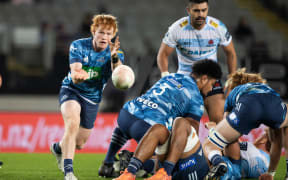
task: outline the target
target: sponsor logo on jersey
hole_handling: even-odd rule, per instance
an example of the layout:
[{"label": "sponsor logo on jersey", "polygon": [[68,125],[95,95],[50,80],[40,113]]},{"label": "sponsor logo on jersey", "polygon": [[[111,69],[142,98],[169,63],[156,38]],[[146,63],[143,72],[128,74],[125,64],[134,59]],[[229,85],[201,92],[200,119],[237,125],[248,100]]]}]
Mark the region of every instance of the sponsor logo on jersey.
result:
[{"label": "sponsor logo on jersey", "polygon": [[98,79],[102,78],[101,77],[101,68],[99,67],[93,67],[83,66],[82,69],[86,71],[88,74],[89,75],[89,79],[93,80]]},{"label": "sponsor logo on jersey", "polygon": [[186,49],[179,46],[177,46],[180,51],[184,54],[189,55],[199,55],[200,56],[214,51],[214,49],[207,50],[201,51],[197,50],[193,51],[194,50],[191,51]]},{"label": "sponsor logo on jersey", "polygon": [[147,99],[141,98],[143,97],[139,97],[135,100],[153,109],[157,109],[158,108],[158,104],[151,101]]},{"label": "sponsor logo on jersey", "polygon": [[173,78],[168,78],[167,80],[177,87],[179,89],[183,87],[184,86]]},{"label": "sponsor logo on jersey", "polygon": [[180,26],[181,28],[187,25],[188,24],[188,20],[183,21],[181,24],[180,22]]},{"label": "sponsor logo on jersey", "polygon": [[188,159],[190,160],[184,163],[180,164],[180,170],[183,170],[189,167],[196,165],[196,160],[194,156],[192,159]]},{"label": "sponsor logo on jersey", "polygon": [[210,23],[213,27],[217,28],[218,26],[218,24],[212,20],[210,20],[209,25]]}]

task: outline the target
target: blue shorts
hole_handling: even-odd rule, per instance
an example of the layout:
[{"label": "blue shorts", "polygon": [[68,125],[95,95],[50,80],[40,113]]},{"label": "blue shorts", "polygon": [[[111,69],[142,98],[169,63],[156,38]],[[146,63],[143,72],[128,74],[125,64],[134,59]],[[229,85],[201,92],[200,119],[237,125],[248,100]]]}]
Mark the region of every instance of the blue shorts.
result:
[{"label": "blue shorts", "polygon": [[82,97],[78,94],[73,91],[73,90],[67,88],[63,88],[63,86],[60,90],[59,97],[59,103],[60,105],[69,100],[73,100],[77,101],[80,105],[81,106],[80,121],[80,126],[88,129],[92,129],[94,126],[94,122],[95,122],[98,110],[98,103],[92,104],[92,103],[87,101]]},{"label": "blue shorts", "polygon": [[139,143],[141,139],[145,134],[151,126],[150,124],[141,119],[139,119],[131,114],[129,112],[122,108],[117,119],[118,125],[121,131],[130,139],[132,138],[138,142],[136,143]]},{"label": "blue shorts", "polygon": [[180,159],[175,166],[172,175],[172,179],[175,180],[193,180],[204,179],[204,178],[207,174],[209,170],[209,167],[207,162],[204,156],[204,155],[201,145],[200,147],[196,153],[195,153],[189,157],[184,159]]},{"label": "blue shorts", "polygon": [[236,106],[232,110],[230,114],[226,117],[230,125],[241,134],[247,134],[253,129],[259,127],[260,124],[264,124],[272,128],[279,128],[285,119],[287,108],[282,102],[281,98],[277,96],[271,94],[265,93],[258,93],[256,94],[247,94],[240,96]]}]

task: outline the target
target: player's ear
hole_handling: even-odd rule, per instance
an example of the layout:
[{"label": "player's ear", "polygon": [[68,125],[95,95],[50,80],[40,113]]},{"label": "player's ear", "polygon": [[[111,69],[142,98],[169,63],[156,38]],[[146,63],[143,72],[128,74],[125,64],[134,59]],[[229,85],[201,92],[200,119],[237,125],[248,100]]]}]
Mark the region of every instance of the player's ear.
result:
[{"label": "player's ear", "polygon": [[202,75],[200,78],[202,84],[206,84],[208,81],[209,80],[207,75]]}]

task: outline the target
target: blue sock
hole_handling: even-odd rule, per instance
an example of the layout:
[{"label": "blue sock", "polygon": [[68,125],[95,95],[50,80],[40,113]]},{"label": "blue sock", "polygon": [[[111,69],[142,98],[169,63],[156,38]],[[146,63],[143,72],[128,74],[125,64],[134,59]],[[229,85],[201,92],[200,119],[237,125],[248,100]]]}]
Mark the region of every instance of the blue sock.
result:
[{"label": "blue sock", "polygon": [[171,176],[173,170],[175,165],[175,163],[171,162],[166,160],[165,162],[164,160],[163,166],[168,175]]},{"label": "blue sock", "polygon": [[136,157],[132,157],[130,160],[130,162],[127,169],[128,171],[129,172],[135,175],[138,170],[142,167],[143,163],[144,162],[142,162],[138,159]]},{"label": "blue sock", "polygon": [[119,127],[116,127],[113,132],[111,141],[109,147],[108,151],[104,160],[105,163],[112,163],[114,162],[114,158],[117,152],[124,146],[127,141],[128,138],[123,134]]},{"label": "blue sock", "polygon": [[151,159],[148,160],[143,163],[143,168],[146,172],[151,173],[153,172],[155,163],[155,160]]},{"label": "blue sock", "polygon": [[64,169],[65,175],[70,172],[73,172],[73,160],[71,159],[64,159]]},{"label": "blue sock", "polygon": [[62,154],[62,149],[61,151],[60,143],[58,142],[56,143],[54,143],[53,146],[54,151],[58,154]]},{"label": "blue sock", "polygon": [[213,166],[215,166],[222,162],[224,162],[222,158],[223,157],[218,154],[214,155],[211,159],[211,162]]}]

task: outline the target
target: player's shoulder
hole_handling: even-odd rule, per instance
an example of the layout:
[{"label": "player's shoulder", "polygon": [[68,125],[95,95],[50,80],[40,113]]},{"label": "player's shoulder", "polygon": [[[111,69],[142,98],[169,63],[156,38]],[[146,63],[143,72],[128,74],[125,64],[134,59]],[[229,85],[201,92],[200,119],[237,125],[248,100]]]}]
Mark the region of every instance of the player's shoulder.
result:
[{"label": "player's shoulder", "polygon": [[207,24],[208,26],[213,28],[217,30],[226,29],[226,27],[224,23],[220,20],[214,17],[208,16],[207,17]]},{"label": "player's shoulder", "polygon": [[181,29],[187,26],[188,24],[189,26],[189,16],[185,16],[187,17],[183,17],[175,21],[170,27],[170,28],[177,29]]},{"label": "player's shoulder", "polygon": [[92,44],[92,38],[91,37],[89,38],[83,38],[72,41],[72,43],[71,44],[75,46],[91,46]]}]

